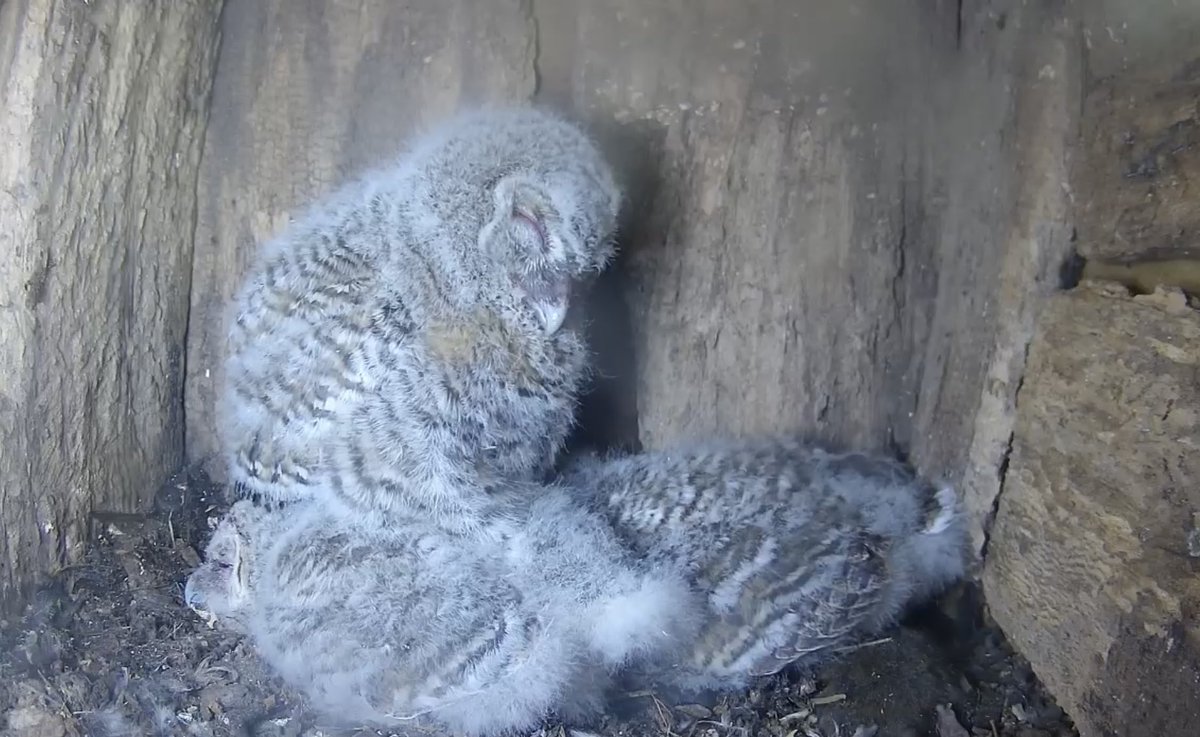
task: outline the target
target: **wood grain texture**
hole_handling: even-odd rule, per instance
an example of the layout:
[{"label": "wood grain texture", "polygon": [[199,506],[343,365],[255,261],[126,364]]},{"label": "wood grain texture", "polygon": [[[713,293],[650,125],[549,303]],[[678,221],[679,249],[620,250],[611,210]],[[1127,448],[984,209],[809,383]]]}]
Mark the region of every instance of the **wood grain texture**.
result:
[{"label": "wood grain texture", "polygon": [[198,165],[218,42],[219,0],[138,3],[31,0],[0,4],[0,294],[0,602],[16,604],[18,591],[79,556],[92,510],[139,512],[166,476],[177,469],[183,456],[182,386]]},{"label": "wood grain texture", "polygon": [[[236,0],[229,2],[224,19],[225,33],[200,181],[200,208],[188,347],[187,416],[189,458],[203,461],[215,451],[214,393],[221,376],[228,303],[257,244],[274,233],[294,211],[356,173],[392,156],[412,133],[464,106],[490,102],[527,100],[534,92],[535,29],[521,0],[336,0]],[[225,477],[220,463],[208,466],[217,477]]]},{"label": "wood grain texture", "polygon": [[913,288],[930,285],[931,272],[904,267],[933,261],[930,239],[905,241],[919,195],[920,168],[926,153],[916,101],[940,39],[923,28],[928,17],[908,6],[875,4],[871,15],[818,3],[756,2],[734,9],[720,2],[646,4],[611,0],[550,11],[551,3],[535,3],[543,35],[566,39],[560,52],[543,40],[541,62],[545,92],[614,130],[613,158],[640,165],[626,177],[640,182],[619,268],[631,317],[639,441],[652,447],[709,435],[799,430],[856,445],[885,446],[893,428],[908,426],[914,376],[905,374],[924,330]]},{"label": "wood grain texture", "polygon": [[1158,736],[1190,734],[1200,716],[1196,692],[1200,677],[1200,457],[1200,317],[1181,299],[1129,298],[1123,288],[1086,285],[1052,300],[1042,316],[1022,388],[1012,454],[986,561],[984,583],[993,615],[1074,719],[1082,735]]},{"label": "wood grain texture", "polygon": [[[1071,201],[1068,187],[1071,159],[1078,137],[1078,104],[1083,74],[1078,22],[1051,3],[1014,9],[1003,25],[1015,35],[993,50],[1002,50],[1010,93],[998,99],[1007,104],[1002,127],[972,126],[968,129],[988,132],[989,155],[976,157],[957,147],[949,159],[949,181],[948,226],[942,234],[944,272],[934,317],[936,329],[928,349],[948,351],[945,365],[926,353],[927,364],[935,371],[942,369],[941,386],[927,383],[922,398],[935,394],[935,408],[919,416],[919,427],[932,442],[918,445],[918,453],[962,453],[949,467],[963,469],[957,480],[972,522],[970,530],[976,550],[984,550],[1013,437],[1017,397],[1043,299],[1060,288],[1059,272],[1070,253],[1072,240]],[[919,462],[928,467],[942,467],[927,457]]]},{"label": "wood grain texture", "polygon": [[1085,100],[1081,156],[1073,180],[1077,186],[1079,251],[1084,257],[1116,261],[1200,255],[1200,55],[1125,70],[1097,81]]}]

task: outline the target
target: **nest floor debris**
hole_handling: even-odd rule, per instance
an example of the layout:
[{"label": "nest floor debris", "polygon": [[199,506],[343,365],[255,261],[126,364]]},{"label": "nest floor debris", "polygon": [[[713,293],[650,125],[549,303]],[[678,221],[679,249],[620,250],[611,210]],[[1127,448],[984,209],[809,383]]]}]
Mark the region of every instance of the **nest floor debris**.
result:
[{"label": "nest floor debris", "polygon": [[[134,735],[293,737],[379,737],[388,733],[370,729],[339,731],[331,728],[271,674],[243,638],[212,626],[182,605],[182,582],[198,562],[214,521],[229,504],[222,490],[198,474],[181,474],[161,489],[151,515],[101,515],[94,518],[90,551],[83,562],[62,571],[36,596],[21,618],[0,623],[0,723],[12,737],[110,737]],[[812,672],[789,672],[760,683],[746,693],[726,696],[713,703],[669,703],[650,691],[622,694],[614,703],[614,714],[591,728],[596,735],[675,737],[921,737],[1065,737],[1075,734],[1066,717],[1040,685],[1026,662],[1007,646],[1001,633],[988,619],[976,587],[968,583],[879,637],[848,648]],[[540,729],[540,737],[569,734],[561,725]]]}]

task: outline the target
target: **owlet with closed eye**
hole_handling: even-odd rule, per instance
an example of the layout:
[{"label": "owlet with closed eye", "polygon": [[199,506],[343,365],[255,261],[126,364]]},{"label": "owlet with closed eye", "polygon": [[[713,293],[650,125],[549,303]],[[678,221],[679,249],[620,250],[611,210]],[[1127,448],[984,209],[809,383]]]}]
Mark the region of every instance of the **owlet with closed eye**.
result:
[{"label": "owlet with closed eye", "polygon": [[417,138],[397,160],[357,179],[317,203],[261,249],[236,300],[219,403],[219,435],[232,480],[245,494],[273,503],[321,496],[371,513],[415,513],[455,529],[471,530],[502,509],[503,481],[544,475],[572,426],[576,397],[587,368],[582,336],[563,324],[573,289],[590,272],[600,271],[610,257],[621,196],[598,149],[579,128],[544,110],[517,107],[464,114]]},{"label": "owlet with closed eye", "polygon": [[610,675],[626,665],[672,657],[695,636],[695,605],[681,575],[632,558],[618,547],[609,529],[561,490],[548,487],[524,496],[511,519],[497,522],[504,535],[467,537],[447,532],[424,521],[399,520],[380,526],[353,511],[346,515],[315,498],[270,510],[243,499],[222,519],[206,549],[206,561],[186,580],[185,601],[223,626],[248,635],[256,650],[283,679],[306,694],[319,710],[338,723],[424,730],[446,727],[468,735],[502,735],[531,730],[553,714],[574,723],[593,720],[602,709]]}]

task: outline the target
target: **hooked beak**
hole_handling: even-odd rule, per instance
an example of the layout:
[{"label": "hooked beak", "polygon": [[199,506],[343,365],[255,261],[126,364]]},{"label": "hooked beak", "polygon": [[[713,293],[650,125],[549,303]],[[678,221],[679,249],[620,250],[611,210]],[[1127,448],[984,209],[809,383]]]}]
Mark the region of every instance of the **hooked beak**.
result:
[{"label": "hooked beak", "polygon": [[563,273],[535,273],[523,275],[517,279],[517,290],[536,316],[544,334],[548,336],[553,335],[560,330],[565,321],[570,304],[571,290],[570,277]]},{"label": "hooked beak", "polygon": [[203,595],[193,587],[191,578],[189,577],[185,584],[184,596],[185,604],[190,608],[197,611],[202,610],[204,599]]},{"label": "hooked beak", "polygon": [[541,324],[543,331],[546,335],[552,335],[560,329],[565,320],[569,305],[565,302],[559,303],[534,303],[533,307]]}]

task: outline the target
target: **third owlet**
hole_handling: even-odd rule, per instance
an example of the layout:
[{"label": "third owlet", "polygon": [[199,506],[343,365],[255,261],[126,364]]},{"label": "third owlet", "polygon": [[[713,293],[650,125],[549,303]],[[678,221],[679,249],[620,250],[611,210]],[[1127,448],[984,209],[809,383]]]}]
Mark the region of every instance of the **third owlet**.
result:
[{"label": "third owlet", "polygon": [[285,680],[306,694],[327,717],[349,725],[451,729],[471,735],[511,734],[532,729],[554,713],[575,723],[595,717],[602,707],[605,688],[613,671],[646,658],[666,657],[693,639],[695,603],[681,576],[645,561],[635,561],[619,548],[606,526],[558,489],[526,494],[496,538],[456,536],[420,520],[377,525],[357,514],[344,514],[314,499],[268,510],[243,499],[220,522],[206,550],[206,562],[188,578],[184,595],[189,606],[250,637],[258,652]]}]

